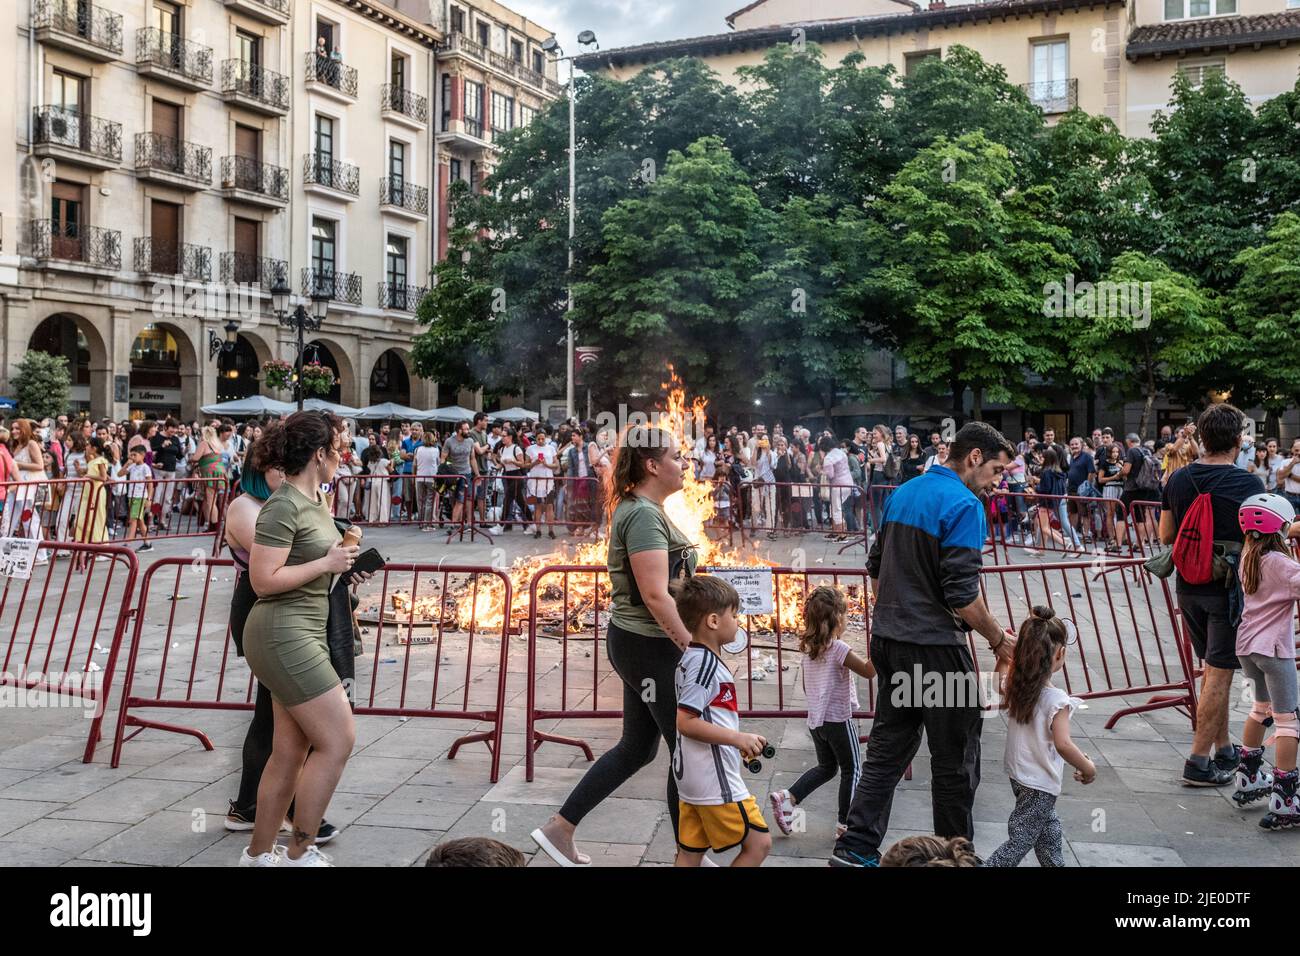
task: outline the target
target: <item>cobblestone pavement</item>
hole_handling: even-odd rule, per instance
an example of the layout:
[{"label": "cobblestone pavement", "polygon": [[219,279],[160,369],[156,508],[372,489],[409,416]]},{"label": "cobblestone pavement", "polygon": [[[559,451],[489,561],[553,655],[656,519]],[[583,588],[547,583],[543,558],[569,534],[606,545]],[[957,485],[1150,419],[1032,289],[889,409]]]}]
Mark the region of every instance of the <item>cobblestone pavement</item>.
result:
[{"label": "cobblestone pavement", "polygon": [[[149,729],[125,744],[119,769],[109,767],[119,691],[115,688],[94,762],[81,763],[89,725],[80,709],[0,706],[0,860],[11,865],[234,865],[248,837],[222,829],[227,802],[236,793],[246,711],[151,711],[149,717],[203,729],[215,747],[208,753],[191,737]],[[343,830],[327,850],[339,865],[420,865],[431,847],[445,838],[492,835],[521,849],[534,867],[552,865],[527,834],[555,811],[589,764],[578,749],[548,742],[537,751],[536,780],[525,783],[525,641],[516,635],[510,645],[500,780],[490,784],[488,751],[480,742],[446,758],[455,739],[482,726],[472,720],[359,716],[356,749],[328,811],[328,819]],[[1263,809],[1238,810],[1229,799],[1231,789],[1187,789],[1177,781],[1192,738],[1188,718],[1172,709],[1123,718],[1112,731],[1103,729],[1108,714],[1143,697],[1093,700],[1074,720],[1076,739],[1099,766],[1098,779],[1088,788],[1068,779],[1057,808],[1064,827],[1069,866],[1293,865],[1300,856],[1300,831],[1270,834],[1256,827]],[[664,752],[592,813],[579,828],[580,845],[600,865],[667,865],[675,850],[663,798],[668,759]],[[445,542],[444,535],[391,528],[370,531],[367,538],[393,561],[487,564],[554,550],[554,543],[507,535],[492,542]],[[1004,839],[1012,795],[1001,765],[1005,719],[994,715],[982,727],[982,779],[975,805],[977,851],[986,857]],[[802,719],[764,719],[744,723],[778,744],[778,752],[749,783],[766,813],[769,788],[787,786],[816,761]],[[831,782],[807,800],[804,831],[785,837],[775,832],[769,865],[824,865],[834,833],[836,785]],[[929,756],[924,745],[892,806],[890,840],[931,831]],[[863,568],[861,547],[837,556],[838,545],[812,536],[760,544],[777,561],[803,560],[809,568]],[[195,626],[204,574],[183,585],[186,600],[149,602],[144,634],[175,612],[177,625]],[[586,739],[598,755],[617,739],[617,719],[543,720],[540,728]],[[559,641],[539,642],[539,703],[553,707],[558,698]],[[498,648],[487,637],[471,677],[474,692],[495,686]],[[141,565],[163,557],[191,557],[194,541],[161,542]],[[765,699],[796,680],[796,661],[758,687]],[[223,612],[229,576],[214,572],[207,606]],[[1234,694],[1233,731],[1238,732],[1247,709]],[[574,670],[592,654],[570,640]],[[202,632],[221,634],[225,617],[215,613]],[[597,694],[602,703],[616,687],[601,674]],[[431,673],[433,648],[411,649]],[[68,572],[56,561],[56,589]],[[449,643],[443,652],[453,659],[463,650]]]}]

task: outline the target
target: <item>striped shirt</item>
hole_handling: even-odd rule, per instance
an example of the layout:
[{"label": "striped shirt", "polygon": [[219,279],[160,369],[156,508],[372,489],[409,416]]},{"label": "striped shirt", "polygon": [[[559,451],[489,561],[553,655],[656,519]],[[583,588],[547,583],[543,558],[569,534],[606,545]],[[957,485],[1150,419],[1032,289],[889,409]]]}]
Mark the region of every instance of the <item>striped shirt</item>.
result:
[{"label": "striped shirt", "polygon": [[802,673],[808,713],[807,727],[814,729],[828,723],[838,723],[850,720],[859,703],[853,674],[843,664],[851,648],[845,641],[837,639],[831,642],[815,660],[804,656]]}]

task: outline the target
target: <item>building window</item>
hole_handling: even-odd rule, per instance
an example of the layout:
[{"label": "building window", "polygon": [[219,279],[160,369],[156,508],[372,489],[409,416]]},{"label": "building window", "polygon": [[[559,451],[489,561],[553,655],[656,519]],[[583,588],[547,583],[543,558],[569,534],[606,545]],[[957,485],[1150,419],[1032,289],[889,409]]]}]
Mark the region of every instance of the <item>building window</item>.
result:
[{"label": "building window", "polygon": [[261,38],[242,31],[237,31],[236,36],[237,57],[241,62],[250,66],[259,66],[261,59]]},{"label": "building window", "polygon": [[453,158],[449,160],[449,171],[450,181],[453,183],[462,179],[462,164],[460,159]]},{"label": "building window", "polygon": [[388,282],[395,287],[404,287],[407,279],[407,241],[404,237],[389,235],[387,239],[386,254],[386,272]]},{"label": "building window", "polygon": [[390,84],[397,90],[404,90],[407,85],[406,81],[407,77],[407,58],[402,55],[395,53],[391,56],[390,73]]},{"label": "building window", "polygon": [[1031,43],[1031,83],[1029,88],[1030,100],[1048,114],[1067,112],[1070,108],[1069,95],[1068,41],[1063,39]]},{"label": "building window", "polygon": [[1165,21],[1237,14],[1237,0],[1164,0],[1164,17]]},{"label": "building window", "polygon": [[335,239],[336,223],[332,220],[319,217],[312,217],[311,266],[317,276],[333,275],[335,268]]},{"label": "building window", "polygon": [[523,104],[519,104],[519,116],[518,125],[521,127],[527,127],[536,119],[537,110],[529,106]]},{"label": "building window", "polygon": [[[540,51],[534,51],[532,55],[532,67],[535,73],[544,74],[545,60],[544,54]],[[1296,0],[1299,4],[1300,0]]]},{"label": "building window", "polygon": [[470,134],[481,138],[483,134],[483,84],[466,78],[464,82],[464,116],[466,129]]},{"label": "building window", "polygon": [[451,117],[451,75],[444,73],[441,78],[442,127],[442,131],[448,131]]},{"label": "building window", "polygon": [[511,55],[511,60],[517,64],[523,65],[524,61],[524,51],[523,44],[519,41],[513,39],[510,43]]},{"label": "building window", "polygon": [[389,195],[385,198],[397,205],[403,205],[406,147],[403,143],[396,141],[390,141],[388,170],[389,176]]},{"label": "building window", "polygon": [[905,76],[911,76],[919,65],[926,60],[932,58],[937,59],[941,57],[941,51],[937,49],[904,53],[904,68]]},{"label": "building window", "polygon": [[451,9],[451,32],[465,34],[465,12],[461,9],[453,6]]},{"label": "building window", "polygon": [[478,43],[485,48],[490,48],[490,27],[488,23],[481,21],[477,21],[477,33]]},{"label": "building window", "polygon": [[491,99],[491,119],[493,132],[506,132],[514,127],[514,99],[493,91]]},{"label": "building window", "polygon": [[1199,88],[1204,82],[1206,77],[1211,73],[1217,73],[1222,77],[1226,72],[1224,59],[1215,59],[1179,64],[1178,72],[1188,77],[1193,88]]}]

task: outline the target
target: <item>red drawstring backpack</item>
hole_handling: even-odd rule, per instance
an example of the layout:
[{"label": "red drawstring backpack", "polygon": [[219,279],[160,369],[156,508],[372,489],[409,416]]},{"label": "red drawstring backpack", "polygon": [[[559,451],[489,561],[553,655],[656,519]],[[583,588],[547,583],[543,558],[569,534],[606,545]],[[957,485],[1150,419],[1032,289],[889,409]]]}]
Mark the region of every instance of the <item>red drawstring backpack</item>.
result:
[{"label": "red drawstring backpack", "polygon": [[1188,477],[1192,482],[1197,495],[1181,522],[1173,547],[1172,558],[1174,565],[1182,579],[1188,584],[1201,585],[1210,583],[1213,579],[1213,551],[1214,519],[1211,493],[1202,491],[1188,473]]}]

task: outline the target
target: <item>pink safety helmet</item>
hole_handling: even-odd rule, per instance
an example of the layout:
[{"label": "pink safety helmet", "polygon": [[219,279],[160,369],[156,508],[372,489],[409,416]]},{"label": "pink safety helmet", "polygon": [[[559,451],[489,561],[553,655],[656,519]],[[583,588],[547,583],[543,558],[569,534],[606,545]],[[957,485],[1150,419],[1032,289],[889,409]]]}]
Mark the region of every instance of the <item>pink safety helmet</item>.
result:
[{"label": "pink safety helmet", "polygon": [[1238,520],[1243,533],[1256,532],[1266,535],[1278,533],[1285,534],[1288,528],[1296,519],[1295,509],[1287,499],[1277,494],[1266,493],[1254,495],[1244,500],[1239,508]]}]

